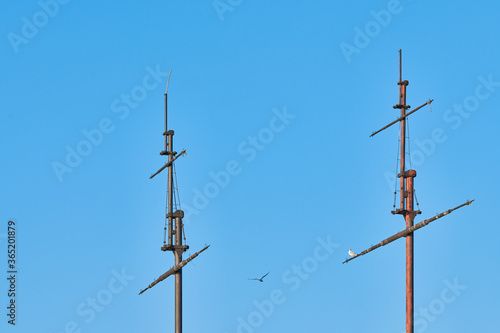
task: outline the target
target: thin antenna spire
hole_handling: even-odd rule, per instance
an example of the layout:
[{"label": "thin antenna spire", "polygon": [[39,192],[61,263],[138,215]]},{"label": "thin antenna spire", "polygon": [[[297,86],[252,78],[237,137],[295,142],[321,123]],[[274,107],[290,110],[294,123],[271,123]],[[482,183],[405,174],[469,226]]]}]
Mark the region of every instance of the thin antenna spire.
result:
[{"label": "thin antenna spire", "polygon": [[402,81],[402,51],[400,48],[399,53],[399,81]]},{"label": "thin antenna spire", "polygon": [[168,92],[169,82],[172,70],[173,69],[170,69],[168,78],[167,83],[165,94],[169,93]]},{"label": "thin antenna spire", "polygon": [[173,69],[170,69],[168,78],[167,83],[166,90],[164,95],[165,99],[164,103],[165,113],[165,134],[164,132],[165,138],[165,152],[169,151],[168,150],[168,138],[167,133],[168,129],[167,122],[167,116],[168,112],[167,110],[168,106],[167,97],[169,83],[172,70]]}]

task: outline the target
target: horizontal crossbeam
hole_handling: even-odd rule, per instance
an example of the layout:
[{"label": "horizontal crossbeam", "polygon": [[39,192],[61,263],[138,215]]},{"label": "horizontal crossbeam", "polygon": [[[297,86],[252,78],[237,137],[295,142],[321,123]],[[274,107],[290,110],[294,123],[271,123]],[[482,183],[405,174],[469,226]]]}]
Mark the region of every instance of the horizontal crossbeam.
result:
[{"label": "horizontal crossbeam", "polygon": [[154,174],[150,176],[150,180],[151,179],[162,171],[166,168],[170,166],[177,158],[186,153],[186,152],[184,149],[180,154],[176,155],[172,160],[168,162],[162,167]]},{"label": "horizontal crossbeam", "polygon": [[409,112],[406,114],[395,120],[389,124],[377,131],[372,133],[370,136],[371,137],[372,137],[376,134],[386,129],[396,123],[407,117],[415,112],[421,108],[428,104],[429,105],[432,103],[433,99],[432,99],[428,101],[415,109],[413,111]]},{"label": "horizontal crossbeam", "polygon": [[198,252],[195,253],[188,258],[184,260],[178,264],[174,266],[149,285],[149,286],[141,291],[140,291],[139,295],[165,279],[171,275],[175,274],[178,271],[202,252],[206,250],[210,245],[208,245]]},{"label": "horizontal crossbeam", "polygon": [[398,239],[406,236],[413,232],[446,215],[466,205],[470,204],[475,200],[470,200],[461,205],[454,208],[450,209],[431,218],[418,223],[384,240],[378,244],[367,249],[353,257],[346,260],[342,263],[346,263],[356,258],[366,254],[378,248],[386,245]]}]

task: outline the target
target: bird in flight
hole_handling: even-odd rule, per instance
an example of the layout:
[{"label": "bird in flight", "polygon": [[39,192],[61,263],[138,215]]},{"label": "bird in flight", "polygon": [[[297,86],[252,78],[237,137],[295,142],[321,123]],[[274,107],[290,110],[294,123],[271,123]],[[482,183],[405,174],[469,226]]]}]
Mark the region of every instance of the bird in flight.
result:
[{"label": "bird in flight", "polygon": [[357,254],[352,251],[350,250],[352,249],[349,249],[348,254],[352,257],[357,256]]},{"label": "bird in flight", "polygon": [[260,282],[263,282],[263,280],[269,273],[269,272],[267,273],[263,276],[261,278],[257,278],[249,279],[247,280],[256,280]]}]

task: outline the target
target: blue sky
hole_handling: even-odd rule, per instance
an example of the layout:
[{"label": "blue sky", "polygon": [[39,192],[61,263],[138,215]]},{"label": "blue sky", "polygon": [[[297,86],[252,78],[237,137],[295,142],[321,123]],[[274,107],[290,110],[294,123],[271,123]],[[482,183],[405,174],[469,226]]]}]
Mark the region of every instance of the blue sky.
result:
[{"label": "blue sky", "polygon": [[[1,332],[174,332],[174,281],[170,278],[138,297],[138,292],[174,264],[172,254],[162,252],[166,174],[148,179],[163,163],[163,97],[169,69],[173,69],[169,89],[169,127],[175,131],[175,150],[187,149],[188,155],[175,162],[190,254],[211,243],[211,247],[184,269],[184,332],[404,332],[405,311],[405,245],[402,239],[342,266],[349,248],[357,253],[404,228],[403,218],[392,214],[398,131],[396,125],[370,139],[369,134],[397,118],[398,86],[398,50],[403,49],[403,78],[409,81],[407,102],[414,108],[432,98],[432,112],[427,106],[409,119],[412,166],[417,172],[415,187],[422,212],[417,222],[474,198],[475,202],[415,233],[415,286],[416,332],[498,332],[499,290],[495,277],[499,274],[496,201],[499,123],[500,84],[499,3],[439,3],[429,1],[309,2],[224,0],[200,2],[174,1],[122,2],[44,0],[7,3],[1,14],[1,156],[0,244],[2,277],[6,275],[7,220],[17,223],[17,326],[7,324],[7,279],[0,279]],[[264,283],[246,280],[270,272]]]}]

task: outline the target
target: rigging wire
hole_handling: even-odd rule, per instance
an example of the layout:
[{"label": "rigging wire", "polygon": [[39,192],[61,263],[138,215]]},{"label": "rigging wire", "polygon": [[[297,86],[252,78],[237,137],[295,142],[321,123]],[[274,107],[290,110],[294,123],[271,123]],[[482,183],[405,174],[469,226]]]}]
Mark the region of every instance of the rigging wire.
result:
[{"label": "rigging wire", "polygon": [[[398,177],[397,177],[400,160],[399,156],[400,152],[400,135],[398,135],[398,139],[397,154],[396,163],[395,180],[394,199],[393,208],[397,207],[396,206],[396,202],[397,190]],[[401,131],[400,129],[399,134]]]},{"label": "rigging wire", "polygon": [[175,191],[174,196],[174,201],[175,199],[175,194],[177,194],[177,202],[176,207],[179,209],[181,209],[180,195],[179,196],[178,184],[176,172],[175,163],[172,163],[174,178],[174,187]]},{"label": "rigging wire", "polygon": [[409,122],[409,118],[406,118],[406,130],[408,134],[406,138],[407,138],[406,143],[407,141],[408,150],[407,155],[408,153],[408,158],[410,169],[412,169],[411,160],[411,156],[410,139]]},{"label": "rigging wire", "polygon": [[165,225],[163,228],[163,244],[166,244],[167,242],[167,230],[168,220],[167,216],[168,210],[168,185],[167,188],[167,195],[165,196],[166,200],[165,207]]},{"label": "rigging wire", "polygon": [[[174,196],[174,200],[176,200],[176,208],[180,210],[181,210],[181,205],[180,196],[178,188],[178,182],[176,172],[175,163],[172,163],[174,178],[174,187],[175,191]],[[184,225],[182,222],[182,225],[181,225],[184,243],[185,246],[187,242],[185,230],[184,228]]]},{"label": "rigging wire", "polygon": [[[166,203],[165,210],[164,237],[164,244],[166,244],[167,229],[169,222],[169,218],[167,217],[168,211],[169,213],[169,208],[172,208],[172,212],[178,209],[180,210],[181,208],[180,197],[178,187],[178,183],[175,166],[175,163],[172,163],[173,173],[174,179],[174,183],[172,187],[172,194],[173,200],[172,207],[169,207],[168,203],[169,201],[169,190],[167,185],[166,194]],[[184,242],[186,242],[186,238],[183,225],[182,224],[182,229]]]},{"label": "rigging wire", "polygon": [[[408,137],[407,135],[408,155],[408,159],[410,167],[410,169],[412,169],[411,160],[411,153],[410,138],[409,121],[407,117],[406,122],[407,120],[406,126],[407,124],[407,129]],[[419,203],[415,192],[417,191],[414,188],[414,193],[415,201],[417,206],[417,210],[421,210],[419,208]]]}]

